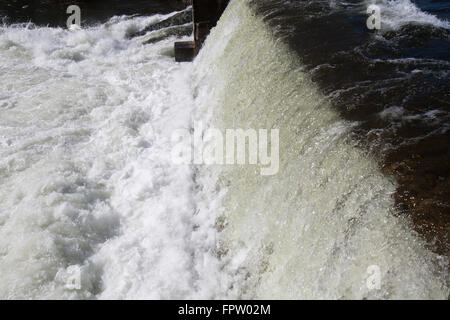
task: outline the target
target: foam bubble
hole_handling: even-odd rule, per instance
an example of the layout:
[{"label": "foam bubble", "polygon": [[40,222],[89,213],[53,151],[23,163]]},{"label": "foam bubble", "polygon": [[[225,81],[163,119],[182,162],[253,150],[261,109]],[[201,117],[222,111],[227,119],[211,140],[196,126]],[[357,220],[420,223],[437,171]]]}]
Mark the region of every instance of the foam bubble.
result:
[{"label": "foam bubble", "polygon": [[414,3],[409,0],[384,0],[376,1],[370,0],[366,1],[367,5],[371,4],[375,4],[379,6],[381,10],[382,26],[381,25],[383,31],[392,30],[397,30],[406,25],[412,24],[427,25],[431,25],[440,28],[450,29],[450,22],[446,20],[442,20],[433,15],[420,10]]},{"label": "foam bubble", "polygon": [[[228,285],[220,270],[221,265],[214,254],[216,232],[214,226],[215,212],[196,195],[192,167],[174,166],[171,161],[171,134],[175,129],[189,127],[193,105],[190,84],[191,65],[177,63],[166,53],[172,50],[174,38],[164,39],[152,45],[142,45],[142,39],[127,39],[130,30],[141,29],[171,15],[157,15],[150,17],[116,17],[105,24],[83,29],[67,30],[58,28],[11,26],[2,28],[0,36],[0,84],[0,118],[0,292],[1,298],[210,298],[224,296]],[[78,274],[80,287],[68,285],[73,277]],[[199,206],[206,208],[198,215]]]}]

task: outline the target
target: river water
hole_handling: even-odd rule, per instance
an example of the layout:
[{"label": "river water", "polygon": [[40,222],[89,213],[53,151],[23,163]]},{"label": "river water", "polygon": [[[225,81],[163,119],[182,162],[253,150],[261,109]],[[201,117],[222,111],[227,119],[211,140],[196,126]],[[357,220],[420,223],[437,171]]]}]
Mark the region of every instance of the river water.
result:
[{"label": "river water", "polygon": [[[448,295],[449,128],[449,9],[446,1],[378,1],[382,15],[381,31],[369,31],[366,26],[368,1],[329,1],[233,0],[193,63],[174,63],[173,41],[188,40],[189,21],[174,19],[177,10],[161,2],[128,1],[126,5],[82,2],[82,30],[66,30],[64,6],[27,6],[20,1],[3,1],[0,7],[3,23],[0,29],[0,293],[2,299],[32,298],[95,299],[216,299],[228,298],[309,299],[446,299]],[[230,128],[278,129],[280,135],[279,172],[272,176],[261,176],[254,166],[176,165],[172,160],[172,135],[178,129],[192,129],[195,122],[223,130]],[[375,286],[367,281],[376,276]]]}]

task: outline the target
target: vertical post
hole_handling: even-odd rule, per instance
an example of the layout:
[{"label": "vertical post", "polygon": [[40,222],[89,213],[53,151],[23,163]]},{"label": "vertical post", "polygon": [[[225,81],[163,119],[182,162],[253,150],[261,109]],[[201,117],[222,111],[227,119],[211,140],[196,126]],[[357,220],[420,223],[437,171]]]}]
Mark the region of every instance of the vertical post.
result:
[{"label": "vertical post", "polygon": [[210,30],[215,27],[223,12],[228,4],[229,0],[194,0],[193,3],[194,27],[194,40],[196,43],[197,52],[200,50],[204,42],[209,34]]},{"label": "vertical post", "polygon": [[222,14],[229,2],[229,0],[193,0],[193,13],[194,35],[194,42],[180,42],[175,44],[175,57],[176,61],[192,61],[193,59],[198,53],[212,28],[215,27]]}]

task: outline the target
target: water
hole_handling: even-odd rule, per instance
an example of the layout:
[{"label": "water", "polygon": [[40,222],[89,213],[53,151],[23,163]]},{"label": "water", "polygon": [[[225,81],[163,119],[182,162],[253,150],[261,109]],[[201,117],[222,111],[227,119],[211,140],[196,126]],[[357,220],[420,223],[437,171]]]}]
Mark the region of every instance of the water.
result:
[{"label": "water", "polygon": [[138,15],[167,14],[174,11],[174,6],[170,5],[168,0],[154,0],[150,1],[132,0],[125,1],[117,0],[100,1],[94,0],[8,0],[0,2],[0,16],[5,16],[8,23],[32,22],[38,25],[47,26],[65,26],[67,18],[66,10],[69,5],[76,4],[82,9],[82,17],[83,25],[91,25],[105,22],[115,15]]},{"label": "water", "polygon": [[[358,39],[376,47],[389,41],[352,26],[365,19],[360,3],[340,11],[324,1],[312,6],[307,17],[318,18],[331,7],[349,34],[340,33],[342,41],[315,42],[330,29],[310,29],[309,43],[302,45],[301,10],[293,18],[283,10],[290,4],[266,0],[258,4],[233,0],[194,64],[173,62],[173,42],[183,38],[165,28],[129,37],[173,15],[168,8],[151,15],[114,17],[78,31],[28,24],[3,25],[0,30],[0,298],[130,299],[311,298],[358,299],[371,298],[448,298],[448,261],[443,249],[427,239],[431,229],[416,233],[418,223],[402,212],[398,198],[402,184],[397,177],[382,170],[389,160],[377,158],[377,152],[404,156],[394,163],[403,162],[407,151],[396,152],[407,140],[398,130],[372,143],[363,143],[367,134],[374,131],[375,116],[369,113],[367,124],[363,120],[364,102],[343,96],[351,82],[362,97],[365,91],[355,84],[371,80],[382,89],[393,88],[395,93],[371,105],[389,121],[377,128],[381,135],[407,121],[395,122],[394,115],[415,116],[428,136],[445,139],[428,134],[437,128],[446,128],[447,53],[431,43],[446,44],[446,11],[437,5],[427,9],[440,20],[418,13],[419,27],[433,28],[416,55],[430,54],[412,66],[408,60],[394,70],[407,76],[409,68],[424,68],[420,79],[413,78],[442,102],[438,109],[431,103],[421,116],[405,105],[391,105],[397,95],[403,95],[401,81],[381,85],[384,77],[391,80],[390,51],[381,50],[370,59],[379,59],[382,66],[372,79],[355,79],[361,71],[349,73],[348,59],[331,56],[325,52],[342,52]],[[175,129],[190,128],[196,120],[217,128],[280,128],[280,172],[274,176],[261,176],[255,166],[177,166],[171,162],[171,135]],[[402,25],[411,23],[393,19],[381,36],[404,37]],[[380,270],[380,289],[372,290],[366,283],[371,266]],[[81,285],[77,290],[67,286],[74,270],[80,270]],[[342,72],[319,72],[326,58],[334,69],[342,68]],[[399,51],[396,59],[410,59],[411,51]],[[345,113],[345,105],[354,102],[353,112]],[[422,137],[415,126],[408,131]],[[449,205],[444,190],[439,194]],[[323,44],[313,55],[315,44]]]},{"label": "water", "polygon": [[366,7],[375,1],[309,1],[291,2],[280,5],[281,1],[253,2],[255,9],[275,31],[276,37],[284,40],[301,57],[302,66],[330,100],[341,116],[356,125],[353,131],[361,147],[372,151],[384,173],[394,176],[399,184],[395,197],[398,213],[410,217],[414,222],[415,229],[428,239],[433,250],[449,255],[448,224],[450,195],[448,190],[450,154],[449,117],[450,112],[449,97],[450,45],[449,36],[450,28],[447,16],[449,7],[447,1],[435,1],[432,8],[428,1],[416,2],[434,13],[438,13],[439,18],[419,9],[412,1],[378,1],[382,14],[382,29],[378,32],[368,32],[366,25]]},{"label": "water", "polygon": [[[201,227],[194,231],[196,205],[191,169],[171,165],[170,140],[172,130],[189,125],[189,114],[193,108],[189,78],[193,68],[188,64],[175,64],[171,50],[174,39],[170,38],[150,46],[142,46],[142,38],[127,40],[129,30],[141,29],[168,16],[157,16],[141,18],[115,18],[100,26],[74,32],[61,29],[15,26],[2,29],[1,50],[1,170],[1,282],[0,295],[4,298],[161,298],[213,297],[215,269],[213,265],[205,270],[203,263],[217,259],[209,252],[211,244],[204,241],[212,231],[207,221],[214,216],[203,218]],[[72,266],[82,267],[82,289],[77,291],[64,289]]]}]

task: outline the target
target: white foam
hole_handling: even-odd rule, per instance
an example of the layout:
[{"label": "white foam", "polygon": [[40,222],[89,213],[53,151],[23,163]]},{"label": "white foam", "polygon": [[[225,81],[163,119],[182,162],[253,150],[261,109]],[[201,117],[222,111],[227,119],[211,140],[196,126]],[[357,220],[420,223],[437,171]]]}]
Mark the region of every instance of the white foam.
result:
[{"label": "white foam", "polygon": [[367,5],[371,4],[375,4],[379,6],[381,10],[381,17],[382,23],[381,27],[382,31],[397,30],[406,25],[412,24],[427,25],[432,25],[441,28],[450,29],[450,22],[446,20],[442,20],[433,15],[420,10],[414,3],[409,0],[366,0]]},{"label": "white foam", "polygon": [[[341,121],[300,68],[297,57],[272,38],[268,29],[249,10],[243,0],[234,0],[207,42],[194,66],[173,62],[173,37],[144,47],[139,39],[128,40],[125,35],[165,17],[138,18],[118,17],[101,26],[73,31],[49,28],[4,27],[0,33],[0,287],[0,298],[85,298],[156,299],[269,297],[306,298],[438,298],[447,293],[429,260],[435,258],[403,221],[392,216],[394,183],[380,174],[374,161],[353,146],[348,134],[350,124]],[[282,147],[280,175],[267,179],[253,176],[254,168],[196,168],[172,165],[170,136],[175,129],[190,127],[191,119],[235,127],[255,126],[263,128],[281,126]],[[366,268],[372,264],[380,265],[384,289],[370,293],[365,285]],[[80,289],[68,286],[76,269],[80,275]]]},{"label": "white foam", "polygon": [[[216,244],[214,203],[203,204],[196,194],[192,167],[172,166],[170,138],[173,130],[188,127],[193,106],[190,82],[191,64],[175,64],[172,53],[174,37],[144,47],[139,39],[127,40],[126,36],[130,30],[138,30],[167,16],[117,17],[103,25],[79,30],[16,26],[4,27],[0,35],[0,280],[0,298],[211,298],[223,296],[227,288],[226,279],[219,272],[220,264],[213,253]],[[66,287],[75,269],[80,271],[81,288]],[[198,207],[203,207],[202,213],[198,214]]]}]

